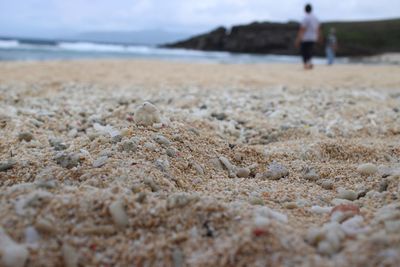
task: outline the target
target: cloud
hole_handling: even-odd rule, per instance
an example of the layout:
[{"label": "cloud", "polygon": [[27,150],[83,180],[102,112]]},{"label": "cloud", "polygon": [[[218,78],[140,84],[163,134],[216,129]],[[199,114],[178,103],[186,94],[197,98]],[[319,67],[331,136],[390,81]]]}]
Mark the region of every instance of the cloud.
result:
[{"label": "cloud", "polygon": [[161,29],[192,32],[205,31],[220,25],[228,26],[256,21],[278,21],[299,20],[303,14],[302,10],[305,3],[310,2],[314,5],[316,13],[322,21],[333,20],[350,20],[377,19],[389,17],[400,17],[400,0],[348,0],[344,1],[328,0],[309,1],[299,0],[274,1],[270,0],[171,0],[81,0],[20,0],[6,1],[0,1],[0,34],[6,32],[51,32],[70,31],[74,32],[98,30],[120,30]]}]

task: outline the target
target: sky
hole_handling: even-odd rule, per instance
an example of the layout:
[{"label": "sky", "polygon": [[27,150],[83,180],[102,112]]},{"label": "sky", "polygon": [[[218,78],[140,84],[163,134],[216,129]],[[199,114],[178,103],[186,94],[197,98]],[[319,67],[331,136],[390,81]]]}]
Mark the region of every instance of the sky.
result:
[{"label": "sky", "polygon": [[0,0],[0,35],[40,37],[63,36],[90,31],[128,31],[157,29],[169,31],[189,33],[198,33],[207,31],[219,26],[229,26],[257,21],[272,21],[285,22],[290,20],[299,21],[303,15],[303,5],[309,2],[313,4],[315,13],[321,21],[344,20],[361,20],[391,18],[400,18],[400,0],[316,0],[312,1],[296,0],[181,0]]}]

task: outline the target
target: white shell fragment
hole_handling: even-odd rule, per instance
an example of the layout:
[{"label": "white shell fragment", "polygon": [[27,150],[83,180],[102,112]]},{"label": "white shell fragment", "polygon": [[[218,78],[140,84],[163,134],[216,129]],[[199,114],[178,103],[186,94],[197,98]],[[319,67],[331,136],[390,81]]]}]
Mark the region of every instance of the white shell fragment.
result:
[{"label": "white shell fragment", "polygon": [[152,126],[152,125],[157,123],[161,123],[161,117],[160,112],[157,107],[152,104],[149,102],[144,102],[136,111],[134,117],[136,124],[144,126]]},{"label": "white shell fragment", "polygon": [[129,222],[129,220],[128,216],[125,211],[123,202],[120,200],[116,200],[109,205],[109,211],[115,224],[116,225],[120,228],[124,228],[128,226]]},{"label": "white shell fragment", "polygon": [[27,261],[29,253],[26,247],[15,242],[10,238],[4,230],[0,226],[0,266],[9,267],[23,267]]}]

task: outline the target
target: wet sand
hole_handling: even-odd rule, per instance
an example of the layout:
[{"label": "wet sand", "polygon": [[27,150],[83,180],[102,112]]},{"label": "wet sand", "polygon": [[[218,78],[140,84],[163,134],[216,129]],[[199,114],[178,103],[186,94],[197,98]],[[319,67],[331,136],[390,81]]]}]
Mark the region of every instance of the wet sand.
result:
[{"label": "wet sand", "polygon": [[2,62],[0,67],[0,262],[5,266],[388,266],[395,266],[400,260],[400,68],[396,66],[365,66],[361,65],[319,66],[314,71],[306,72],[296,65],[262,64],[235,65],[182,63],[159,61],[101,61],[42,62]]}]

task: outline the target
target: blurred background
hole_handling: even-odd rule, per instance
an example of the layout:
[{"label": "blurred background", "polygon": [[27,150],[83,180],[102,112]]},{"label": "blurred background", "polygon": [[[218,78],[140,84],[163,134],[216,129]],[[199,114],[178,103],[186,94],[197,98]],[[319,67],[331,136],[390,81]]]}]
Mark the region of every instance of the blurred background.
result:
[{"label": "blurred background", "polygon": [[[350,60],[400,51],[400,0],[356,0],[340,1],[330,0],[314,1],[292,0],[281,1],[263,0],[172,0],[168,1],[154,0],[68,0],[16,0],[10,1],[0,0],[0,60],[35,60],[89,58],[150,58],[227,62],[298,62],[297,50],[293,45],[299,22],[304,15],[303,8],[306,3],[311,3],[314,8],[314,13],[322,23],[324,36],[332,26],[336,29],[339,42],[338,56],[342,57],[342,64]],[[324,52],[322,44],[316,53],[322,58]]]}]

